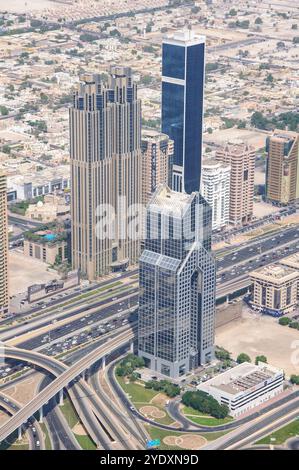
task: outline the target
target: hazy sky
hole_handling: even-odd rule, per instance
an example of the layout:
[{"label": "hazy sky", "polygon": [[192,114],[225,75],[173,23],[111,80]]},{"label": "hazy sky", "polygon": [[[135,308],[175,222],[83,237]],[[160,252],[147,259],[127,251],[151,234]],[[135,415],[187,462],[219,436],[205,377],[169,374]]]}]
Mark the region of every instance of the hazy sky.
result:
[{"label": "hazy sky", "polygon": [[24,12],[28,12],[32,10],[44,9],[45,8],[52,7],[58,4],[49,0],[0,0],[0,11],[2,12],[6,11],[19,13]]}]

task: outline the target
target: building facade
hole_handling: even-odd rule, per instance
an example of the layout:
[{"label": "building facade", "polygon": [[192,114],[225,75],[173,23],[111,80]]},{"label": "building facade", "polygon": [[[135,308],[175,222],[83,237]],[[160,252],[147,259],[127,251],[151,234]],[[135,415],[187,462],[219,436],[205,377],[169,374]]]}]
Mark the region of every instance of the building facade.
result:
[{"label": "building facade", "polygon": [[215,398],[220,404],[228,406],[231,416],[237,417],[262,404],[279,394],[283,391],[284,374],[282,370],[261,362],[257,365],[245,362],[199,385],[197,389],[207,393]]},{"label": "building facade", "polygon": [[279,316],[291,312],[296,308],[297,302],[298,283],[299,277],[299,271],[286,265],[278,264],[272,264],[259,269],[250,273],[250,278],[253,284],[252,303],[253,308],[264,313],[270,314],[274,316]]},{"label": "building facade", "polygon": [[162,184],[167,184],[168,186],[171,182],[173,154],[174,148],[173,141],[166,135],[153,130],[144,130],[142,134],[142,200],[143,204],[147,204],[150,198],[158,186]]},{"label": "building facade", "polygon": [[162,48],[162,132],[170,136],[174,143],[173,180],[172,186],[174,190],[190,193],[200,190],[202,149],[204,84],[205,78],[205,36],[195,36],[193,32],[189,31],[177,33],[170,37],[164,38]]},{"label": "building facade", "polygon": [[98,75],[87,74],[83,76],[78,90],[74,95],[74,101],[70,113],[70,141],[72,193],[72,257],[74,269],[79,269],[90,280],[114,270],[125,269],[128,264],[133,264],[139,260],[139,241],[128,235],[127,219],[129,208],[141,201],[141,103],[137,96],[137,85],[133,80],[131,68],[113,66],[110,70],[108,83],[103,83]]},{"label": "building facade", "polygon": [[240,141],[236,140],[228,143],[224,146],[216,150],[216,160],[220,161],[225,164],[231,166],[230,187],[229,220],[230,223],[234,225],[241,225],[249,223],[252,219],[253,213],[254,183],[255,161],[255,151],[253,147]]},{"label": "building facade", "polygon": [[220,230],[229,223],[230,188],[230,166],[214,160],[212,159],[203,159],[201,178],[201,193],[212,209],[212,230]]},{"label": "building facade", "polygon": [[266,177],[266,200],[278,206],[283,206],[295,202],[299,195],[299,184],[296,182],[299,181],[299,167],[298,163],[299,153],[299,134],[294,132],[279,130],[275,130],[273,134],[267,138],[266,145],[267,156]]},{"label": "building facade", "polygon": [[68,260],[68,250],[66,241],[61,241],[53,243],[49,243],[41,242],[30,240],[24,240],[24,254],[29,257],[37,259],[45,263],[52,265],[59,259],[59,262],[62,263]]},{"label": "building facade", "polygon": [[0,169],[0,316],[8,313],[9,302],[8,285],[8,227],[7,204],[7,184],[6,175]]},{"label": "building facade", "polygon": [[140,280],[138,350],[150,369],[169,377],[177,378],[202,364],[209,362],[213,358],[215,319],[215,261],[211,251],[211,209],[199,193],[186,194],[172,191],[166,186],[162,186],[157,189],[147,208],[145,248],[140,259]]}]

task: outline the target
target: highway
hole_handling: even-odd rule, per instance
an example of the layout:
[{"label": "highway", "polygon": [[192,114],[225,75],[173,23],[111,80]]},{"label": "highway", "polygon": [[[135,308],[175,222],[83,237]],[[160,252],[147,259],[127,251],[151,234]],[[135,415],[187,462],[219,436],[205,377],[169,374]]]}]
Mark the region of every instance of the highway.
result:
[{"label": "highway", "polygon": [[108,408],[112,409],[114,414],[122,425],[128,427],[131,433],[140,444],[142,449],[146,446],[147,437],[144,431],[132,413],[128,410],[123,409],[122,412],[115,404],[109,388],[110,396],[107,392],[104,385],[100,383],[100,363],[96,363],[89,369],[89,380],[92,387]]},{"label": "highway", "polygon": [[[115,338],[113,338],[105,344],[95,349],[69,368],[58,361],[49,358],[38,353],[16,350],[16,348],[9,348],[5,347],[3,352],[4,356],[41,365],[43,368],[44,362],[48,363],[46,369],[58,376],[43,390],[19,411],[6,423],[0,429],[0,441],[2,441],[24,423],[48,401],[66,387],[84,371],[90,367],[95,362],[115,350],[133,340],[134,336],[134,332],[128,328],[123,328],[126,329]],[[107,415],[102,413],[95,404],[96,399],[94,395],[88,391],[88,387],[83,380],[79,380],[83,394],[76,390],[76,396],[72,398],[74,404],[78,398],[83,399],[87,397],[91,400],[93,409],[100,413],[104,423],[108,435],[111,429],[112,417],[108,410]],[[121,437],[119,444],[126,444],[130,447],[128,443],[129,436]],[[122,430],[122,426],[117,426],[117,430],[113,430],[118,434]],[[105,445],[109,445],[108,449],[113,447],[112,443],[105,442]],[[73,385],[69,390],[71,395]],[[62,372],[60,370],[64,368],[67,369]],[[79,409],[79,416],[81,419],[81,414]],[[107,435],[104,440],[107,440]],[[109,420],[107,423],[107,416]]]},{"label": "highway", "polygon": [[[57,343],[67,337],[71,338],[88,328],[92,331],[86,338],[82,337],[82,343],[97,338],[96,331],[104,321],[115,317],[118,336],[94,347],[92,343],[86,356],[82,357],[82,351],[77,353],[77,361],[69,367],[44,355],[39,365],[54,374],[56,378],[49,384],[29,403],[15,414],[8,423],[0,428],[0,439],[2,440],[23,423],[46,403],[50,400],[53,410],[55,397],[60,390],[67,388],[76,410],[90,435],[100,448],[116,448],[117,444],[124,448],[130,448],[132,437],[137,438],[134,426],[139,418],[138,414],[125,412],[109,405],[109,397],[99,388],[98,374],[92,365],[102,357],[132,340],[134,335],[129,327],[123,327],[117,317],[124,318],[124,310],[138,305],[138,291],[133,281],[126,286],[120,286],[109,289],[114,280],[110,279],[85,290],[91,292],[100,287],[107,286],[107,292],[111,293],[109,299],[98,300],[96,292],[87,304],[85,299],[80,300],[78,292],[52,300],[47,308],[54,306],[53,312],[41,312],[40,316],[11,328],[1,328],[0,339],[10,340],[17,337],[19,345],[26,349],[18,356],[18,360],[36,363],[36,354],[27,350],[45,348],[50,355],[51,345]],[[258,240],[254,240],[245,246],[233,247],[218,255],[218,274],[222,276],[218,281],[217,291],[218,297],[229,294],[233,288],[240,288],[248,284],[248,271],[261,265],[270,263],[274,260],[299,250],[299,227],[290,227],[279,233],[266,235]],[[91,366],[90,388],[84,380],[75,378]],[[51,434],[53,439],[58,418],[50,413],[48,425],[52,429]],[[70,445],[59,441],[56,434],[54,446],[65,447]],[[72,306],[58,307],[69,300],[74,302]],[[121,276],[121,278],[134,276],[137,270]],[[51,330],[45,344],[44,330]],[[26,312],[26,316],[39,311],[38,306],[30,312]],[[123,403],[123,410],[128,409],[130,403]],[[139,440],[139,446],[145,443]],[[109,371],[108,380],[112,379]],[[116,292],[120,289],[125,289],[121,292]],[[133,323],[137,319],[133,316]],[[118,426],[122,424],[120,432]],[[26,338],[29,333],[32,337]],[[53,349],[53,354],[58,352]],[[98,355],[94,355],[95,350]],[[95,389],[99,394],[95,394]]]},{"label": "highway", "polygon": [[[43,411],[44,417],[43,419],[46,425],[49,432],[49,436],[51,441],[51,446],[52,450],[81,450],[81,448],[69,426],[62,412],[61,412],[57,402],[56,397],[53,397],[48,403],[44,405]],[[47,374],[42,380],[39,386],[38,390],[39,392],[51,383],[51,377]]]},{"label": "highway", "polygon": [[299,410],[299,399],[297,398],[282,406],[277,408],[271,413],[251,421],[238,428],[230,433],[223,436],[205,446],[202,450],[220,450],[233,449],[243,447],[247,444],[257,440],[262,436],[269,433],[279,425],[274,423],[282,418],[286,418],[288,421],[295,418],[298,414]]}]

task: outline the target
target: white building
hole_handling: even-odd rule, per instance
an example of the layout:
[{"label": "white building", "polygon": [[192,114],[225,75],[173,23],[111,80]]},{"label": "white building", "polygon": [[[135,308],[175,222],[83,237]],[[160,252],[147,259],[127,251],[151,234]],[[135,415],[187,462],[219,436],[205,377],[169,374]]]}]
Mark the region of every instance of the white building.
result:
[{"label": "white building", "polygon": [[197,389],[205,392],[211,395],[221,404],[227,405],[230,411],[231,416],[236,417],[249,410],[269,400],[283,391],[283,387],[284,375],[283,370],[277,369],[267,364],[261,362],[257,365],[245,362],[221,374],[198,386]]},{"label": "white building", "polygon": [[230,166],[212,159],[204,159],[202,165],[201,188],[203,196],[212,208],[212,230],[219,230],[229,223],[229,213],[230,191]]}]

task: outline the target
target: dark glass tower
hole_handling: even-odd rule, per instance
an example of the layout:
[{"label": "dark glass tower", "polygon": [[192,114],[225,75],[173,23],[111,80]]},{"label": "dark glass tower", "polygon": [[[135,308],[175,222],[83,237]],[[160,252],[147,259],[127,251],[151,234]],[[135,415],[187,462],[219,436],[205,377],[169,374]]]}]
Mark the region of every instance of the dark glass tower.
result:
[{"label": "dark glass tower", "polygon": [[168,37],[163,40],[162,63],[162,132],[170,136],[174,143],[173,179],[172,184],[174,190],[190,193],[200,189],[202,150],[203,116],[204,83],[205,75],[205,37],[197,37],[189,30],[182,33],[176,33],[173,37]]}]

